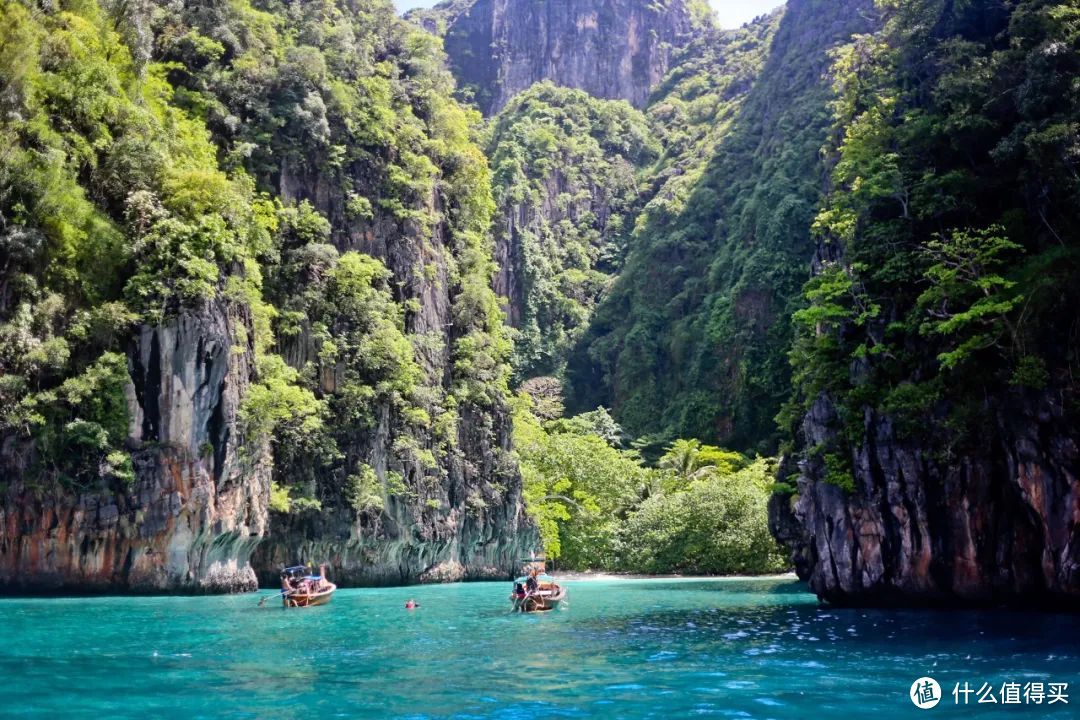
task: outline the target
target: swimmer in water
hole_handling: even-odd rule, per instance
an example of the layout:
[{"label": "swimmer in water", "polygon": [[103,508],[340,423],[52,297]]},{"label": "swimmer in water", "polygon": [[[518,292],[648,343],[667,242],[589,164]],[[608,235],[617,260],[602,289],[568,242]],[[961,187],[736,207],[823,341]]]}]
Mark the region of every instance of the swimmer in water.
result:
[{"label": "swimmer in water", "polygon": [[405,604],[405,609],[415,609],[421,606],[412,599],[409,599]]}]

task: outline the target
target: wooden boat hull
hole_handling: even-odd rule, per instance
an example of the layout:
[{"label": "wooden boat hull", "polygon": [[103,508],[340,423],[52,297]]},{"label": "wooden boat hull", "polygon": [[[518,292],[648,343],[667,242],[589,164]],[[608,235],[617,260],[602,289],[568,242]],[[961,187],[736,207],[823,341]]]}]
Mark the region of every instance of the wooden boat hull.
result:
[{"label": "wooden boat hull", "polygon": [[557,609],[559,605],[565,598],[567,593],[565,589],[560,587],[554,594],[548,595],[531,595],[523,599],[511,595],[511,599],[514,603],[516,611],[527,613],[539,613],[548,612]]},{"label": "wooden boat hull", "polygon": [[310,607],[328,604],[331,599],[333,594],[336,589],[336,585],[332,583],[327,583],[328,587],[317,593],[311,594],[293,594],[283,598],[284,607],[288,608],[293,607]]}]

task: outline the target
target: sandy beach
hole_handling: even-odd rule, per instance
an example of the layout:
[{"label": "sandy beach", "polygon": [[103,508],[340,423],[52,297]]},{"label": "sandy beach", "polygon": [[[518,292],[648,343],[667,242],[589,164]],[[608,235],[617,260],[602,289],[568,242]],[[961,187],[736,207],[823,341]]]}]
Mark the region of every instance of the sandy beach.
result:
[{"label": "sandy beach", "polygon": [[796,580],[797,577],[794,572],[753,576],[749,575],[681,575],[677,574],[665,575],[658,575],[593,571],[565,571],[553,570],[552,574],[557,575],[559,580],[576,582],[587,581],[604,581],[633,579],[638,580],[685,580],[752,579],[785,579]]}]

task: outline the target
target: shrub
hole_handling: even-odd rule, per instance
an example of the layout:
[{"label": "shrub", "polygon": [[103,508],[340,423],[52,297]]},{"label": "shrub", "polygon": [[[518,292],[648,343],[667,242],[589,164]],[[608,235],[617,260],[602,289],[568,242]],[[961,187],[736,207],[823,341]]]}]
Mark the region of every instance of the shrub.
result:
[{"label": "shrub", "polygon": [[692,482],[686,491],[654,496],[644,501],[639,509],[629,516],[620,533],[623,568],[647,573],[671,573],[718,574],[775,572],[784,568],[784,561],[767,527],[767,510],[768,494],[762,484],[768,482],[767,461],[760,460],[748,468],[732,475],[717,474]]}]

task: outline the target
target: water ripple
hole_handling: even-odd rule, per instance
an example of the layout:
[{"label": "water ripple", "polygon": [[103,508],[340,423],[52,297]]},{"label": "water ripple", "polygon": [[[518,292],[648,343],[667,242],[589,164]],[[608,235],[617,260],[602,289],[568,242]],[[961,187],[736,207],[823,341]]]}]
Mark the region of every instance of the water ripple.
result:
[{"label": "water ripple", "polygon": [[[0,671],[7,681],[7,706],[26,718],[242,718],[256,720],[292,716],[400,718],[504,718],[541,717],[665,718],[695,715],[785,720],[850,714],[882,720],[912,717],[906,693],[913,679],[931,671],[945,689],[955,682],[1074,681],[1080,671],[1080,631],[1074,617],[1053,615],[847,610],[820,605],[800,584],[783,578],[758,580],[604,581],[570,583],[573,607],[543,616],[511,616],[506,613],[504,583],[340,591],[329,606],[302,611],[255,607],[258,597],[23,599],[0,599],[0,616],[8,635],[0,650]],[[409,596],[421,603],[421,610],[408,614],[400,607]],[[999,708],[978,713],[979,720],[997,720]],[[1010,708],[1009,718],[1024,717],[1023,709]]]}]

